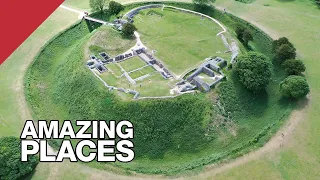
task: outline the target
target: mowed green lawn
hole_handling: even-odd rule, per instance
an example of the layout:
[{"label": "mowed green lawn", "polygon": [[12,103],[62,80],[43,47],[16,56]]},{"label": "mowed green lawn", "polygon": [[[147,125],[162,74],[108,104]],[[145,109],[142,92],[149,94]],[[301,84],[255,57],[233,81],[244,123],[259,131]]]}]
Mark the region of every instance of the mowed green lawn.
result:
[{"label": "mowed green lawn", "polygon": [[224,45],[221,38],[216,34],[222,31],[222,29],[219,25],[212,21],[207,19],[203,19],[199,16],[181,12],[170,9],[165,9],[162,12],[160,8],[155,9],[142,10],[134,19],[134,23],[137,27],[140,34],[142,42],[151,50],[156,50],[155,55],[158,58],[174,73],[178,75],[191,68],[196,66],[207,57],[214,56],[222,56],[227,49]]},{"label": "mowed green lawn", "polygon": [[144,61],[137,56],[134,57],[119,63],[122,68],[126,71],[129,72],[139,68],[141,68],[146,65],[147,65]]},{"label": "mowed green lawn", "polygon": [[91,11],[89,4],[89,0],[65,0],[63,4],[69,7],[71,7],[77,9],[89,11]]}]

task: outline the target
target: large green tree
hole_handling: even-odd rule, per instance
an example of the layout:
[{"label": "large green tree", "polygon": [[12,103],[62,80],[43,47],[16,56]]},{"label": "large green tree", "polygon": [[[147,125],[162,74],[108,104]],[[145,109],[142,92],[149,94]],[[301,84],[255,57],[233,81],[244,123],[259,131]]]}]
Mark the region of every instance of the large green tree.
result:
[{"label": "large green tree", "polygon": [[243,33],[242,38],[244,45],[248,46],[249,41],[253,41],[253,37],[251,33],[247,28]]},{"label": "large green tree", "polygon": [[273,41],[272,48],[276,55],[276,59],[280,61],[280,62],[284,62],[286,60],[291,59],[295,59],[296,55],[296,49],[293,44],[289,41],[289,39],[285,37],[282,37],[278,39]]},{"label": "large green tree", "polygon": [[249,41],[253,41],[253,37],[251,31],[247,28],[240,24],[239,23],[236,27],[236,30],[235,31],[237,35],[237,38],[246,46],[248,46]]},{"label": "large green tree", "polygon": [[280,90],[281,94],[285,97],[292,98],[301,98],[306,96],[310,91],[309,86],[305,78],[301,76],[298,76],[292,75],[283,80],[280,84]]},{"label": "large green tree", "polygon": [[276,50],[276,58],[280,61],[282,62],[289,59],[295,59],[296,57],[296,49],[288,44],[284,44],[282,45],[278,48]]},{"label": "large green tree", "polygon": [[282,66],[286,72],[290,75],[298,75],[305,71],[306,68],[304,64],[301,60],[297,60],[291,59],[293,60],[286,60],[286,61],[282,63]]},{"label": "large green tree", "polygon": [[278,39],[273,41],[272,47],[274,52],[282,45],[284,44],[288,44],[289,46],[294,47],[292,43],[290,42],[288,38],[284,37],[282,37]]},{"label": "large green tree", "polygon": [[242,55],[240,55],[237,59],[236,68],[235,68],[238,73],[240,80],[241,83],[248,89],[252,91],[259,91],[265,89],[269,83],[271,76],[271,67],[272,65],[269,59],[269,58],[262,54],[255,52],[249,52],[249,53]]},{"label": "large green tree", "polygon": [[128,37],[132,36],[137,29],[132,23],[127,23],[125,24],[124,24],[122,28],[122,32],[124,36]]},{"label": "large green tree", "polygon": [[29,156],[27,162],[22,162],[20,161],[21,153],[21,148],[20,141],[18,138],[14,137],[3,137],[1,138],[0,139],[0,179],[7,180],[13,180],[18,179],[24,176],[33,171],[37,164],[38,164],[38,160],[36,156]]},{"label": "large green tree", "polygon": [[94,11],[98,11],[103,12],[104,9],[106,5],[106,0],[90,0],[89,4],[90,4],[91,9]]},{"label": "large green tree", "polygon": [[108,9],[111,15],[112,14],[116,15],[125,8],[124,7],[124,6],[119,3],[114,1],[110,1]]}]

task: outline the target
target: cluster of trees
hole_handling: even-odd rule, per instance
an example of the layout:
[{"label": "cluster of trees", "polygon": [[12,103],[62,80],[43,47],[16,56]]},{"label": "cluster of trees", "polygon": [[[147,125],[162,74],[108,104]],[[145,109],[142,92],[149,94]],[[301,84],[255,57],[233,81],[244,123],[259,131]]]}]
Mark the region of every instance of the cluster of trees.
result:
[{"label": "cluster of trees", "polygon": [[320,7],[320,0],[315,0],[316,4]]},{"label": "cluster of trees", "polygon": [[273,42],[273,52],[274,50],[276,60],[280,62],[282,67],[287,73],[289,76],[280,83],[280,91],[284,97],[293,98],[301,98],[306,96],[309,92],[310,91],[306,78],[302,77],[301,75],[306,69],[306,68],[304,64],[301,60],[294,59],[296,58],[296,49],[292,43],[286,37],[282,37]]},{"label": "cluster of trees", "polygon": [[[305,97],[310,91],[306,78],[300,75],[306,70],[304,63],[300,60],[295,60],[296,54],[296,50],[292,43],[287,39],[287,38],[283,37],[273,42],[273,50],[275,53],[275,58],[281,62],[281,65],[288,74],[289,76],[283,80],[280,84],[280,91],[284,97],[293,98],[300,98]],[[255,92],[263,90],[266,88],[270,81],[272,73],[271,74],[272,64],[269,58],[262,54],[255,52],[250,52],[244,55],[240,55],[237,59],[237,63],[235,69],[239,76],[240,82],[249,90]],[[242,28],[241,30],[236,30],[239,32],[244,32]]]},{"label": "cluster of trees", "polygon": [[251,31],[247,28],[240,24],[239,23],[236,27],[236,30],[235,31],[237,35],[237,37],[244,45],[244,46],[248,47],[248,43],[251,41],[253,41],[253,37]]},{"label": "cluster of trees", "polygon": [[93,11],[97,11],[103,13],[103,12],[107,5],[108,5],[108,12],[113,15],[113,14],[116,15],[124,9],[124,6],[117,2],[113,1],[108,2],[107,0],[90,0],[89,5],[90,3],[90,6]]},{"label": "cluster of trees", "polygon": [[[90,0],[90,6],[93,11],[97,11],[103,13],[104,10],[107,5],[107,0]],[[108,4],[108,13],[112,15],[116,15],[120,13],[124,8],[124,6],[123,5],[119,3],[114,1],[110,1]],[[125,37],[129,37],[133,35],[134,31],[138,30],[137,29],[132,23],[125,23],[122,28],[122,32]]]},{"label": "cluster of trees", "polygon": [[16,180],[21,178],[32,172],[38,163],[39,162],[37,157],[33,155],[28,157],[28,161],[26,162],[22,162],[20,161],[21,153],[21,148],[20,141],[18,138],[14,137],[4,137],[0,138],[0,179]]}]

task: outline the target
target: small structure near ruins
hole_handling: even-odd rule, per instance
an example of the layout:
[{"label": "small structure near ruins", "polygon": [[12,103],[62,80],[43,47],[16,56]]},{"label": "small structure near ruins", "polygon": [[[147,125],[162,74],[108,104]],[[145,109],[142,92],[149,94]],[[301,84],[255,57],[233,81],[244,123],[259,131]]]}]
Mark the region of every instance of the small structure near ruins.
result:
[{"label": "small structure near ruins", "polygon": [[225,76],[224,75],[221,71],[221,68],[225,67],[227,64],[225,60],[219,57],[215,57],[217,58],[207,58],[205,62],[200,65],[193,73],[186,78],[186,80],[192,84],[193,84],[200,90],[204,92],[208,92],[210,89],[212,87],[222,80]]}]

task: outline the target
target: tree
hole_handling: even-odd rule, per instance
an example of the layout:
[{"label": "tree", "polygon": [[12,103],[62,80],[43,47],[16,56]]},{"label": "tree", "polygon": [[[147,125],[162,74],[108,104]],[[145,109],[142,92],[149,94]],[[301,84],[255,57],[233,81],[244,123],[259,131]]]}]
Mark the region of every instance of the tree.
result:
[{"label": "tree", "polygon": [[106,5],[106,0],[90,0],[90,6],[93,11],[98,11],[103,12],[104,9]]},{"label": "tree", "polygon": [[237,37],[240,41],[241,40],[243,36],[243,32],[245,31],[245,27],[243,25],[239,24],[236,26],[236,28],[235,33],[236,31]]},{"label": "tree", "polygon": [[246,46],[248,46],[249,41],[252,41],[253,39],[253,37],[249,29],[245,28],[243,25],[239,24],[236,26],[236,30],[235,31],[237,35],[237,38]]},{"label": "tree", "polygon": [[247,29],[243,32],[242,39],[244,43],[244,45],[248,46],[249,41],[253,41],[253,36],[252,36],[250,31]]},{"label": "tree", "polygon": [[241,83],[248,89],[252,91],[259,91],[265,89],[269,83],[271,76],[271,67],[272,65],[269,59],[269,58],[262,54],[255,52],[250,52],[244,55],[240,55],[237,59],[237,61],[235,69],[238,73],[240,80]]},{"label": "tree", "polygon": [[276,51],[280,46],[284,44],[288,44],[289,46],[294,47],[292,43],[287,39],[289,38],[283,37],[279,38],[278,40],[274,40],[272,46],[274,52],[276,52]]},{"label": "tree", "polygon": [[273,43],[272,48],[276,55],[276,59],[280,60],[282,62],[288,59],[295,59],[296,55],[296,49],[292,43],[286,37],[282,37],[277,40],[274,40]]},{"label": "tree", "polygon": [[304,77],[292,75],[283,80],[280,84],[280,91],[283,96],[289,98],[301,98],[306,96],[310,91],[309,86],[305,78]]},{"label": "tree", "polygon": [[21,153],[21,148],[20,141],[18,138],[14,137],[3,137],[1,138],[0,139],[0,179],[18,179],[24,176],[33,171],[37,164],[38,164],[38,160],[37,157],[33,155],[28,157],[28,161],[26,162],[22,162],[20,161]]},{"label": "tree", "polygon": [[209,0],[192,0],[192,1],[194,4],[202,6],[208,4],[209,2]]},{"label": "tree", "polygon": [[124,24],[122,28],[122,32],[124,36],[128,37],[132,36],[137,29],[132,23],[127,23],[125,24]]},{"label": "tree", "polygon": [[282,63],[282,66],[288,74],[293,75],[298,75],[305,71],[306,68],[304,64],[301,60],[295,60],[291,59],[293,60],[286,60],[286,61]]},{"label": "tree", "polygon": [[289,59],[295,59],[296,57],[296,49],[288,44],[284,44],[282,45],[278,48],[276,50],[276,58],[282,62]]},{"label": "tree", "polygon": [[109,10],[110,14],[112,14],[116,15],[124,9],[123,5],[122,5],[119,3],[114,1],[110,1],[109,6]]}]

